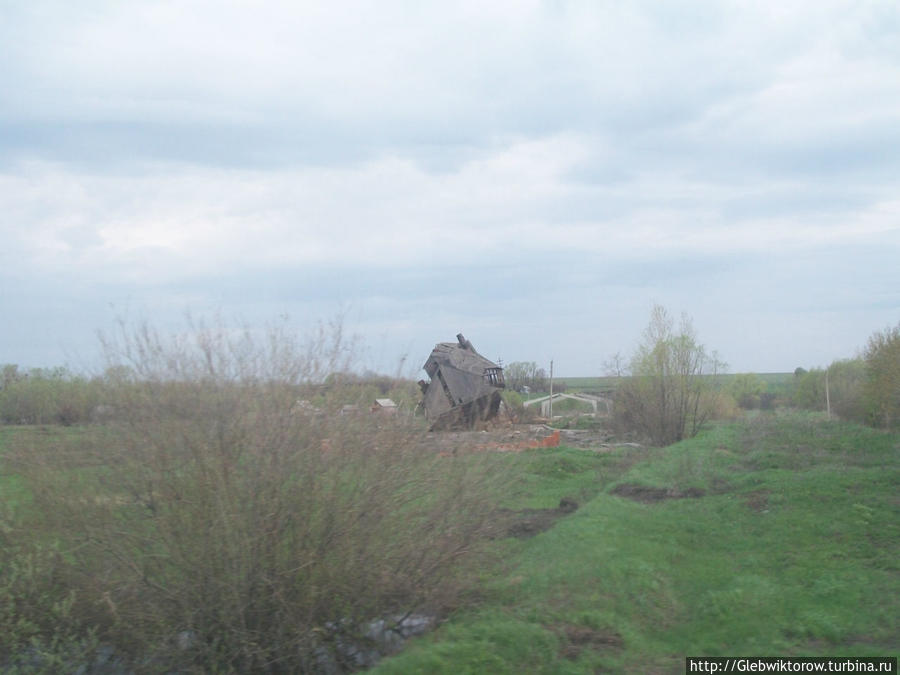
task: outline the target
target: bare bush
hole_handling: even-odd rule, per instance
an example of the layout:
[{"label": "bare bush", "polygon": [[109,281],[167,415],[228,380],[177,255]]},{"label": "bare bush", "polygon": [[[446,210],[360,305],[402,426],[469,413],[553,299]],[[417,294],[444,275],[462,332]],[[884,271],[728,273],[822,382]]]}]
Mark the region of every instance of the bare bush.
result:
[{"label": "bare bush", "polygon": [[504,378],[508,389],[517,392],[522,392],[526,386],[533,392],[540,392],[547,391],[549,386],[549,382],[546,372],[543,368],[539,368],[535,362],[512,362],[504,367]]},{"label": "bare bush", "polygon": [[719,404],[715,396],[710,395],[712,379],[722,365],[715,354],[710,354],[697,340],[690,319],[684,314],[677,331],[665,308],[656,305],[642,342],[631,361],[629,378],[625,379],[616,390],[614,406],[614,424],[618,430],[636,433],[661,446],[670,444],[696,434],[706,420],[710,419]]},{"label": "bare bush", "polygon": [[453,605],[466,584],[460,562],[475,556],[489,529],[497,473],[487,469],[484,455],[440,456],[423,450],[416,420],[299,412],[295,405],[298,395],[341,366],[347,355],[343,341],[318,336],[310,347],[278,328],[260,340],[247,331],[199,324],[182,337],[164,338],[145,325],[105,343],[116,375],[108,380],[118,413],[114,422],[58,444],[13,448],[12,461],[31,491],[32,503],[18,533],[39,531],[62,548],[76,614],[117,647],[160,668],[193,666],[206,671],[294,672],[355,665],[340,644],[366,642],[361,625],[372,619]]}]

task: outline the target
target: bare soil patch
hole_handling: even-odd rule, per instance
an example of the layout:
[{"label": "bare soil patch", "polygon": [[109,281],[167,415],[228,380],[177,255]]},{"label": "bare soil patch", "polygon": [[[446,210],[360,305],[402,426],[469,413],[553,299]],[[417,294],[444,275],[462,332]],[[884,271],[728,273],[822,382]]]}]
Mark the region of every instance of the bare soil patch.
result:
[{"label": "bare soil patch", "polygon": [[[543,424],[512,424],[496,423],[475,431],[446,431],[429,433],[426,437],[426,445],[431,448],[440,452],[451,452],[458,447],[496,451],[518,451],[539,447],[554,447],[558,445],[598,451],[609,451],[613,448],[609,445],[612,436],[604,430],[558,430]],[[556,442],[548,443],[552,438]]]},{"label": "bare soil patch", "polygon": [[661,501],[670,499],[697,498],[705,496],[705,492],[698,488],[688,488],[684,490],[676,488],[665,488],[648,486],[631,483],[627,483],[619,485],[611,491],[611,494],[633,500],[642,503],[655,503]]},{"label": "bare soil patch", "polygon": [[624,640],[620,634],[611,630],[600,630],[585,626],[569,624],[561,624],[550,628],[564,640],[560,653],[565,659],[574,660],[586,649],[598,651],[612,649],[621,649],[624,645]]},{"label": "bare soil patch", "polygon": [[769,505],[768,498],[770,493],[766,490],[758,490],[748,493],[744,497],[744,504],[750,509],[756,512],[762,512],[767,510]]},{"label": "bare soil patch", "polygon": [[575,512],[579,507],[578,502],[569,497],[564,497],[557,508],[549,509],[532,509],[512,510],[504,509],[499,512],[499,518],[503,524],[501,528],[503,535],[520,538],[529,538],[549,529],[561,518]]}]

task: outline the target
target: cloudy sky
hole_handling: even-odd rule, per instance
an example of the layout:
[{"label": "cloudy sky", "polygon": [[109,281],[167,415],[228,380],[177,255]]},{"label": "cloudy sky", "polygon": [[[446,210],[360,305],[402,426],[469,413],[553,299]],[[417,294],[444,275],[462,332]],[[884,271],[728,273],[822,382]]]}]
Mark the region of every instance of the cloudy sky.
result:
[{"label": "cloudy sky", "polygon": [[145,318],[164,328],[179,326],[185,314],[217,313],[254,325],[285,315],[299,330],[337,315],[365,341],[359,365],[390,372],[404,356],[417,368],[433,345],[463,331],[489,359],[536,361],[569,376],[601,374],[610,354],[632,352],[655,304],[692,315],[699,338],[738,371],[787,371],[852,356],[872,332],[900,321],[900,7],[894,0],[720,1],[263,2],[194,0],[100,1],[1,0],[0,5],[0,361],[36,366],[89,363],[98,349],[96,335],[121,315]]}]

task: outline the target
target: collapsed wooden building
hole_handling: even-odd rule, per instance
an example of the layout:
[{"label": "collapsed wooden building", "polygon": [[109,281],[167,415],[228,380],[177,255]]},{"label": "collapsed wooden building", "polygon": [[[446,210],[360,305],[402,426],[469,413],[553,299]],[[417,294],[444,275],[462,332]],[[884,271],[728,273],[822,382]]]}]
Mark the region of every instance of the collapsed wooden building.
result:
[{"label": "collapsed wooden building", "polygon": [[501,391],[505,387],[502,368],[479,354],[470,342],[461,334],[457,334],[457,343],[437,343],[423,367],[431,381],[419,381],[423,394],[422,404],[431,430],[473,429],[477,422],[489,420],[497,415],[501,402]]}]

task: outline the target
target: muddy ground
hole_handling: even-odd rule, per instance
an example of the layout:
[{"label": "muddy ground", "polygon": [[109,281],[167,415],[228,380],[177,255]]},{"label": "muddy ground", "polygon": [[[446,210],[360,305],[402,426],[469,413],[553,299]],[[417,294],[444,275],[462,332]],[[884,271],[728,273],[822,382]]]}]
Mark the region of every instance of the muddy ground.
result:
[{"label": "muddy ground", "polygon": [[426,443],[435,450],[451,452],[455,449],[460,448],[505,451],[527,449],[532,443],[540,443],[558,431],[559,435],[559,445],[597,451],[607,450],[614,446],[611,433],[601,429],[593,430],[583,430],[555,429],[545,424],[494,424],[482,430],[430,432],[427,436]]},{"label": "muddy ground", "polygon": [[[459,450],[481,450],[487,452],[518,452],[536,447],[547,449],[561,445],[596,452],[611,451],[617,444],[612,443],[612,434],[601,429],[591,430],[578,430],[556,429],[546,424],[514,424],[506,422],[489,424],[480,430],[466,431],[444,431],[427,433],[425,441],[429,448],[438,452],[450,454]],[[524,538],[534,536],[550,528],[560,519],[575,512],[580,506],[573,497],[564,497],[556,508],[511,510],[501,509],[497,511],[498,536]]]}]

